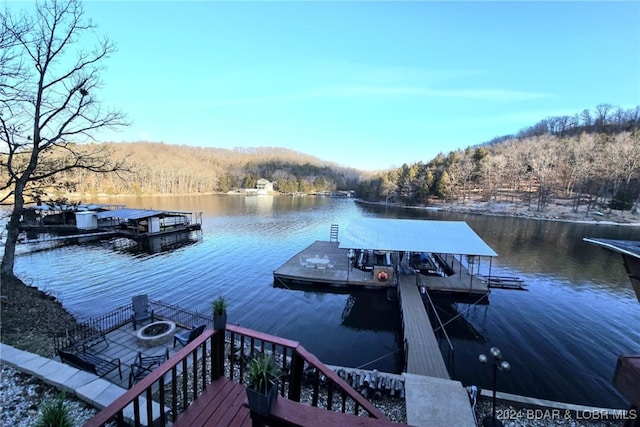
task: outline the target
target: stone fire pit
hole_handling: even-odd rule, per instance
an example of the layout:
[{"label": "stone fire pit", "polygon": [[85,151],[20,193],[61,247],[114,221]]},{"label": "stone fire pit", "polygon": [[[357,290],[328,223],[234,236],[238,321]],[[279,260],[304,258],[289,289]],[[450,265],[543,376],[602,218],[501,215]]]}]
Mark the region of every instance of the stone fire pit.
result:
[{"label": "stone fire pit", "polygon": [[175,323],[170,321],[157,321],[145,326],[137,331],[136,334],[137,341],[140,346],[149,347],[159,346],[168,342],[173,338],[176,328]]}]

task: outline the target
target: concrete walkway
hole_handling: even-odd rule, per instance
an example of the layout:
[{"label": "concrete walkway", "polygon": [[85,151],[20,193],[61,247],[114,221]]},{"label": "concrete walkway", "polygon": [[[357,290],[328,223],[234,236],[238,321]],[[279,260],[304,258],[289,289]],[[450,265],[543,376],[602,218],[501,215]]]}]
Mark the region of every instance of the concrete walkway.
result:
[{"label": "concrete walkway", "polygon": [[405,385],[405,401],[407,416],[407,424],[414,426],[443,426],[476,427],[475,418],[470,403],[467,391],[460,382],[447,379],[404,373]]},{"label": "concrete walkway", "polygon": [[[101,409],[109,405],[127,391],[127,390],[95,375],[75,368],[63,363],[28,352],[0,343],[0,362],[17,370],[28,374],[63,391],[68,395],[72,395],[79,399],[96,408]],[[124,416],[127,421],[132,420],[133,406],[129,405],[124,412]],[[146,407],[146,399],[140,397],[140,407]],[[146,413],[142,411],[140,416],[145,417]],[[147,424],[145,419],[142,424]]]}]

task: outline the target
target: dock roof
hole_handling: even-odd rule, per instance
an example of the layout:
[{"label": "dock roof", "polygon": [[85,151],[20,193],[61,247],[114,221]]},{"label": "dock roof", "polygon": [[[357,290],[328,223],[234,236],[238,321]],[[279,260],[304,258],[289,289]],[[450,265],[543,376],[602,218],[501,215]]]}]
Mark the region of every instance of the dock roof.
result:
[{"label": "dock roof", "polygon": [[593,238],[582,238],[585,242],[597,245],[616,252],[633,257],[640,259],[640,241],[622,240],[609,239]]},{"label": "dock roof", "polygon": [[640,302],[640,241],[591,238],[583,238],[583,241],[600,246],[604,248],[621,254],[630,280],[639,302]]},{"label": "dock roof", "polygon": [[121,209],[105,211],[96,213],[99,219],[110,218],[115,218],[131,220],[136,220],[160,216],[166,214],[167,211],[158,210],[140,209],[134,209],[124,208],[126,209]]},{"label": "dock roof", "polygon": [[338,247],[352,249],[366,249],[396,251],[427,252],[449,254],[458,254],[484,256],[497,256],[496,252],[489,246],[463,221],[446,221],[370,218],[360,218],[351,221],[340,233],[340,243]]}]

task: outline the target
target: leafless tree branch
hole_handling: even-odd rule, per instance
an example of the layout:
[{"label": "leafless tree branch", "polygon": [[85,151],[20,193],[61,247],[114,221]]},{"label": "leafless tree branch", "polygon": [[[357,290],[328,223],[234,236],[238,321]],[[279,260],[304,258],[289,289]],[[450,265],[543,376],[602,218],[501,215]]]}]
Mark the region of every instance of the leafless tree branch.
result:
[{"label": "leafless tree branch", "polygon": [[0,14],[0,126],[0,142],[5,147],[0,154],[0,165],[7,182],[1,183],[2,203],[12,199],[14,208],[7,227],[7,239],[2,264],[2,275],[13,275],[13,262],[22,209],[29,194],[40,194],[48,188],[68,184],[59,182],[58,176],[75,169],[101,173],[115,173],[128,170],[125,160],[114,160],[105,148],[94,144],[84,145],[84,141],[91,140],[96,130],[127,125],[125,115],[118,110],[103,111],[96,96],[100,88],[100,74],[103,62],[116,50],[114,44],[106,38],[98,41],[94,50],[75,52],[70,48],[93,33],[95,25],[85,18],[80,0],[45,0],[37,5],[35,15],[17,17],[7,12]]}]

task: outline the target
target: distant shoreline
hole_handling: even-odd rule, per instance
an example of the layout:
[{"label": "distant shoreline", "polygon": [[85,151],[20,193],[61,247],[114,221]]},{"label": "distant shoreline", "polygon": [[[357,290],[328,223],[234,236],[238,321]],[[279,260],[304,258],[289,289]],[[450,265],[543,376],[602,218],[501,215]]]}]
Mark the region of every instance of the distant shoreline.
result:
[{"label": "distant shoreline", "polygon": [[[478,215],[507,217],[597,225],[636,226],[640,226],[640,213],[634,214],[628,211],[623,212],[606,209],[601,211],[594,209],[587,214],[585,206],[580,206],[579,212],[574,212],[570,200],[562,199],[548,205],[541,212],[534,208],[529,209],[525,202],[486,202],[470,199],[463,202],[439,202],[433,205],[421,206],[410,206],[397,203],[373,202],[358,199],[354,199],[360,203],[381,206],[387,206],[410,209],[425,210]],[[226,193],[212,192],[210,193],[186,194],[147,194],[143,195],[123,194],[113,195],[99,194],[93,195],[73,193],[66,196],[71,199],[81,200],[86,199],[99,200],[103,199],[112,200],[121,199],[125,200],[140,197],[163,197],[161,198],[193,196],[230,195],[238,195]]]},{"label": "distant shoreline", "polygon": [[542,211],[530,209],[524,203],[489,202],[468,201],[464,203],[444,203],[426,206],[405,206],[398,204],[388,204],[381,202],[369,202],[357,198],[358,202],[374,205],[387,206],[410,209],[425,210],[466,214],[506,217],[562,222],[598,225],[640,226],[640,214],[633,214],[627,211],[620,215],[617,211],[604,213],[593,209],[587,217],[582,206],[582,212],[573,212],[572,207],[565,204],[555,204],[546,208]]}]

